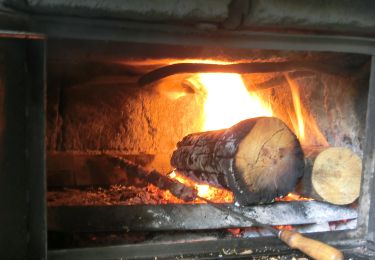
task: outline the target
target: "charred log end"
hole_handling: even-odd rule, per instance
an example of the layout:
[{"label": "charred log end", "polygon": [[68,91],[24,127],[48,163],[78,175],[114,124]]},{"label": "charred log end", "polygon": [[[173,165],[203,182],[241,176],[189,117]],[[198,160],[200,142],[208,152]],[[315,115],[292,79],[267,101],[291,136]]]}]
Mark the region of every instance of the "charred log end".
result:
[{"label": "charred log end", "polygon": [[271,201],[276,197],[285,195],[294,190],[297,180],[302,176],[304,164],[303,153],[301,147],[297,138],[282,121],[276,118],[259,118],[251,130],[242,140],[239,144],[237,152],[234,158],[234,164],[232,173],[228,177],[229,183],[236,196],[236,199],[242,204],[266,203]]}]

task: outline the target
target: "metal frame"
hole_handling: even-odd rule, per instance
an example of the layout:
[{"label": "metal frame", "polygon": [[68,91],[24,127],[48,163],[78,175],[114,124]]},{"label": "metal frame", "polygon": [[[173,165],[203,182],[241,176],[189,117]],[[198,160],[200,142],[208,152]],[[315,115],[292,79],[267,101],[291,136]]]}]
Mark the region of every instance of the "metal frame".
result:
[{"label": "metal frame", "polygon": [[190,26],[177,26],[153,23],[141,23],[110,20],[90,19],[67,17],[34,16],[32,20],[32,30],[45,33],[51,39],[73,39],[124,42],[185,45],[186,46],[219,46],[229,48],[256,49],[281,50],[314,51],[326,51],[356,53],[373,55],[374,51],[375,39],[371,38],[344,36],[308,35],[299,34],[269,33],[246,31],[228,31],[224,30],[208,31],[199,30]]},{"label": "metal frame", "polygon": [[[158,24],[146,24],[116,21],[106,21],[98,19],[86,19],[67,17],[58,18],[42,16],[32,18],[32,30],[45,33],[52,39],[74,39],[132,43],[146,43],[174,45],[215,47],[220,46],[224,48],[239,49],[253,49],[344,52],[371,55],[372,59],[366,125],[366,143],[362,181],[361,196],[359,202],[359,211],[358,228],[354,230],[316,234],[312,236],[340,247],[363,246],[374,249],[375,239],[375,190],[374,185],[375,151],[375,135],[373,131],[375,124],[375,39],[369,38],[334,36],[304,35],[251,32],[247,31],[224,31],[220,30],[212,32],[202,31],[191,27],[173,26]],[[78,257],[88,258],[132,257],[168,256],[193,253],[200,254],[209,254],[213,252],[220,252],[221,248],[239,248],[255,250],[264,250],[264,243],[267,242],[267,246],[284,250],[285,246],[275,239],[263,238],[250,240],[242,239],[222,240],[167,244],[161,243],[117,246],[110,247],[49,251],[49,257],[55,259],[66,259]]]},{"label": "metal frame", "polygon": [[[366,236],[365,239],[367,239],[370,248],[375,250],[375,179],[375,135],[373,129],[375,126],[375,55],[372,56],[370,83],[366,123],[366,142],[364,164],[363,174],[362,178],[361,207],[361,211],[359,212],[361,215],[365,215],[364,220],[365,224],[367,220],[367,226],[365,229]],[[369,209],[364,208],[363,204],[369,201],[368,205]]]},{"label": "metal frame", "polygon": [[45,44],[43,35],[20,32],[0,31],[0,37],[1,53],[4,58],[4,74],[2,78],[5,90],[4,105],[4,116],[5,126],[1,150],[0,199],[1,211],[0,222],[1,226],[0,239],[0,248],[2,256],[9,259],[22,258],[30,258],[41,259],[46,257],[47,252],[46,243],[47,229],[46,225],[45,170],[44,120],[45,110]]}]

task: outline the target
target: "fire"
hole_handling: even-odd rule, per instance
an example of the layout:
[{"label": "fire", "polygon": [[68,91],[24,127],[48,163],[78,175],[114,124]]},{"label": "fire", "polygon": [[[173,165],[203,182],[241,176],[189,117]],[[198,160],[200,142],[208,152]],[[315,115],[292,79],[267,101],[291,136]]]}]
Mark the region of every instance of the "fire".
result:
[{"label": "fire", "polygon": [[273,226],[275,229],[280,230],[289,230],[291,231],[295,229],[292,225],[276,225],[278,226]]},{"label": "fire", "polygon": [[202,185],[196,184],[195,187],[197,188],[198,192],[198,196],[202,197],[206,197],[209,193],[210,192],[209,187],[210,189],[209,185]]},{"label": "fire", "polygon": [[278,202],[283,201],[309,201],[313,200],[313,199],[301,196],[301,195],[294,193],[291,193],[287,194],[287,195],[283,197],[279,197],[274,200]]},{"label": "fire", "polygon": [[312,145],[329,146],[328,142],[318,126],[315,119],[312,116],[301,103],[300,92],[300,88],[296,81],[291,79],[288,74],[285,74],[288,83],[291,91],[294,108],[295,120],[292,115],[290,117],[295,133],[299,139],[302,145],[310,146]]},{"label": "fire", "polygon": [[297,135],[298,136],[300,140],[305,140],[305,125],[304,120],[302,115],[302,111],[301,104],[299,88],[297,84],[296,85],[294,81],[292,81],[288,75],[289,74],[285,74],[289,85],[291,90],[293,103],[295,109],[295,113],[297,120],[297,126],[295,123],[293,126]]},{"label": "fire", "polygon": [[[263,116],[275,116],[284,120],[295,133],[303,146],[329,146],[328,142],[318,126],[315,119],[301,100],[300,93],[300,85],[286,73],[284,75],[291,90],[292,110],[288,108],[283,108],[287,115],[274,115],[277,109],[273,111],[270,100],[266,100],[255,91],[249,91],[241,75],[236,73],[197,73],[187,78],[186,75],[180,76],[179,80],[183,80],[186,84],[179,85],[167,80],[164,82],[165,86],[161,83],[159,84],[160,92],[167,94],[168,98],[175,100],[189,93],[200,94],[199,97],[203,99],[203,122],[200,131],[216,130],[230,127],[239,122],[245,119]],[[231,64],[231,61],[204,59],[166,60],[158,60],[162,64],[191,63],[224,64]],[[178,80],[174,80],[173,82],[178,82]],[[269,99],[273,98],[269,95]],[[273,102],[272,105],[277,105]]]},{"label": "fire", "polygon": [[205,184],[199,184],[179,173],[175,171],[173,171],[167,176],[170,178],[175,179],[181,183],[191,187],[192,186],[196,188],[198,192],[198,196],[209,200],[213,202],[222,203],[230,203],[234,201],[234,196],[232,192]]},{"label": "fire", "polygon": [[[300,87],[297,82],[290,77],[287,73],[284,74],[290,88],[292,102],[289,111],[289,106],[283,107],[286,116],[282,113],[274,115],[270,101],[254,92],[249,92],[241,75],[236,73],[197,73],[184,80],[186,80],[193,86],[194,94],[198,94],[203,100],[203,121],[201,129],[203,131],[217,130],[230,127],[239,122],[248,118],[277,116],[284,119],[297,136],[302,145],[315,146],[329,146],[328,142],[318,126],[315,119],[302,101],[300,93]],[[173,171],[169,176],[188,186],[196,188],[200,197],[216,202],[233,202],[234,198],[232,193],[224,189],[220,189],[206,184],[197,183],[181,174],[177,172]],[[292,193],[282,198],[277,198],[276,201],[311,200]],[[228,62],[209,61],[211,62],[194,60],[195,63],[203,62],[217,64],[227,64]],[[276,105],[276,101],[271,104]],[[277,106],[274,111],[277,112]]]},{"label": "fire", "polygon": [[[195,86],[197,92],[204,96],[204,113],[203,118],[202,131],[216,130],[230,127],[235,124],[245,119],[263,116],[273,116],[272,108],[269,100],[267,101],[255,92],[250,92],[247,88],[240,74],[232,73],[198,73],[188,79],[191,84]],[[329,146],[328,142],[318,126],[315,119],[302,103],[300,95],[300,87],[295,80],[291,79],[286,72],[285,76],[289,85],[291,92],[293,110],[289,112],[291,126],[303,146]]]},{"label": "fire", "polygon": [[248,91],[241,75],[233,73],[198,73],[188,80],[204,93],[205,98],[204,107],[204,122],[202,130],[206,131],[227,128],[245,119],[254,117],[267,116],[272,116],[272,110],[269,103],[264,102],[257,94]]}]

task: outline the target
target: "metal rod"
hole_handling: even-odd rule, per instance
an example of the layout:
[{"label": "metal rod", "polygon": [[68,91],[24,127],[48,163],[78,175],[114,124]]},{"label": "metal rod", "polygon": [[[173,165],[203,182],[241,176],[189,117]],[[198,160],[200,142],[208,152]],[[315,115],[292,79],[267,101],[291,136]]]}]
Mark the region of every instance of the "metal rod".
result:
[{"label": "metal rod", "polygon": [[279,235],[280,231],[277,230],[268,225],[263,224],[259,222],[254,219],[248,217],[243,214],[237,212],[229,208],[222,204],[216,204],[213,202],[207,199],[200,196],[198,196],[196,197],[208,203],[209,205],[214,207],[222,211],[226,211],[231,212],[229,213],[238,217],[242,220],[245,219],[248,221],[252,222],[254,226],[261,227],[266,229],[273,233],[275,236],[279,237]]},{"label": "metal rod", "polygon": [[142,76],[138,82],[142,87],[169,76],[182,73],[195,73],[212,72],[235,73],[239,73],[243,74],[250,73],[259,73],[282,72],[286,72],[299,70],[318,71],[323,73],[327,73],[335,75],[346,76],[350,75],[353,70],[335,65],[324,64],[316,62],[311,62],[304,61],[302,62],[261,62],[245,63],[223,64],[214,64],[192,63],[182,63],[165,66],[154,70]]}]

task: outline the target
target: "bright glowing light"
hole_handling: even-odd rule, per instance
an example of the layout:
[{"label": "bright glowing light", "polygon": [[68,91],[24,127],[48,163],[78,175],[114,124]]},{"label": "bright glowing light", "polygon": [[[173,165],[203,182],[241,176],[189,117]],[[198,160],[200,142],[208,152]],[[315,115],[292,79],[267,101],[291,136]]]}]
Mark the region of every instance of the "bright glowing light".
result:
[{"label": "bright glowing light", "polygon": [[198,192],[198,196],[202,197],[206,197],[208,195],[209,191],[209,186],[207,185],[200,185],[196,184],[195,186]]},{"label": "bright glowing light", "polygon": [[240,75],[232,73],[199,73],[190,79],[193,84],[202,90],[205,95],[204,112],[204,120],[203,131],[227,128],[245,119],[250,118],[264,116],[272,116],[272,110],[269,104],[265,103],[261,98],[254,93],[250,93],[247,89]]},{"label": "bright glowing light", "polygon": [[175,171],[172,171],[168,176],[173,179],[174,178],[176,178],[176,174]]},{"label": "bright glowing light", "polygon": [[305,125],[304,120],[302,115],[302,111],[300,99],[300,94],[298,85],[293,81],[292,81],[288,75],[289,74],[285,74],[287,80],[291,90],[293,103],[297,120],[297,125],[294,125],[295,131],[297,135],[300,140],[305,140]]},{"label": "bright glowing light", "polygon": [[190,187],[194,187],[197,191],[197,195],[202,198],[204,198],[216,203],[230,203],[234,201],[234,196],[232,192],[227,190],[208,185],[209,184],[199,184],[193,181],[193,180],[174,170],[170,173],[168,175],[169,178],[174,179],[183,184]]}]

